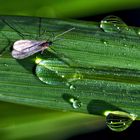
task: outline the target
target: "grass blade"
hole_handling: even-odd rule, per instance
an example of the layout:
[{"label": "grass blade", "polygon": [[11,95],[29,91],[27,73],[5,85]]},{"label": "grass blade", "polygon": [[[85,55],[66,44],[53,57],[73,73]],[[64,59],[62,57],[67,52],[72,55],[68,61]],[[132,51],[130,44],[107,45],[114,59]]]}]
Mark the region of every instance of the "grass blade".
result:
[{"label": "grass blade", "polygon": [[[139,106],[140,102],[140,63],[140,50],[139,46],[140,40],[138,34],[134,35],[129,32],[125,33],[106,33],[100,28],[99,23],[92,23],[77,21],[73,21],[53,19],[47,19],[24,17],[1,17],[0,25],[1,29],[0,37],[1,41],[0,47],[2,52],[0,59],[0,100],[5,101],[22,104],[46,108],[50,108],[54,109],[72,111],[87,113],[98,115],[104,115],[105,110],[121,110],[138,115],[138,120],[140,115],[140,110]],[[73,27],[76,29],[62,36],[62,39],[55,41],[52,47],[53,51],[51,50],[47,51],[47,58],[59,58],[60,61],[64,61],[71,67],[75,67],[79,69],[94,69],[93,74],[87,76],[82,80],[74,82],[76,90],[70,90],[68,86],[63,85],[59,86],[48,85],[41,82],[36,76],[34,72],[35,60],[35,56],[40,54],[37,54],[32,57],[25,60],[16,60],[12,58],[10,54],[11,52],[9,48],[16,40],[22,39],[22,35],[26,39],[38,39],[38,36],[46,30],[45,34],[41,35],[41,40],[48,38],[53,34],[57,35]],[[72,108],[72,106],[62,98],[65,93],[72,96],[78,97],[82,103],[81,107],[77,109]],[[58,68],[62,66],[59,64]]]}]

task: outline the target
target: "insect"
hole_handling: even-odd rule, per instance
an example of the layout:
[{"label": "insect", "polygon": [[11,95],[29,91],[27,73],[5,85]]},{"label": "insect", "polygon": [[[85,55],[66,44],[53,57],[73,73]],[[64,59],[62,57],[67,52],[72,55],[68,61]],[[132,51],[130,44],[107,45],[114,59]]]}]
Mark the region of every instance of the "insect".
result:
[{"label": "insect", "polygon": [[61,36],[68,32],[70,32],[70,31],[75,29],[74,27],[54,37],[53,41],[45,41],[29,40],[17,40],[16,43],[15,41],[13,45],[12,56],[13,57],[17,59],[23,59],[28,57],[38,52],[42,51],[42,52],[46,49],[53,44],[53,42],[59,37],[57,36]]}]

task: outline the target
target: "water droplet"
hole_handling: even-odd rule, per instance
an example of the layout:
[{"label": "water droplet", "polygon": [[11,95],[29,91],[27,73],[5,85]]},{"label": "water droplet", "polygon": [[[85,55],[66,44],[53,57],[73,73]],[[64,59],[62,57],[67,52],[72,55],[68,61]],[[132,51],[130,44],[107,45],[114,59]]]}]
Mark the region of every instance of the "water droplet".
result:
[{"label": "water droplet", "polygon": [[51,70],[50,61],[46,60],[42,60],[37,64],[36,69],[36,74],[41,81],[47,84],[54,85],[61,85],[66,83],[64,82],[66,82],[64,78],[63,78],[59,75],[57,74],[57,70],[52,70],[53,68],[53,66]]},{"label": "water droplet", "polygon": [[107,46],[107,42],[106,41],[102,42],[105,43],[103,44]]},{"label": "water droplet", "polygon": [[78,99],[74,98],[70,98],[69,101],[72,105],[73,108],[76,109],[80,108],[81,107],[81,103]]},{"label": "water droplet", "polygon": [[66,76],[64,75],[60,76],[63,78]]},{"label": "water droplet", "polygon": [[71,90],[75,90],[76,89],[74,85],[70,85],[69,87]]},{"label": "water droplet", "polygon": [[108,44],[108,42],[106,40],[102,39],[100,40],[102,44],[103,43],[106,47]]},{"label": "water droplet", "polygon": [[113,131],[120,132],[126,130],[132,123],[136,118],[136,115],[127,113],[122,111],[106,111],[105,113],[106,119],[106,123],[109,128]]},{"label": "water droplet", "polygon": [[78,80],[83,79],[83,75],[79,72],[77,71],[78,72],[74,72],[72,76],[67,80],[70,82],[77,81]]},{"label": "water droplet", "polygon": [[84,77],[83,76],[79,71],[76,70],[78,69],[69,66],[62,61],[56,59],[52,59],[44,60],[37,59],[36,64],[37,64],[36,69],[36,74],[39,79],[43,82],[47,84],[56,85],[65,85],[69,87],[71,89],[75,89],[75,87],[72,83],[73,81],[80,80]]},{"label": "water droplet", "polygon": [[126,34],[130,33],[131,34],[135,34],[136,35],[135,31],[133,29],[131,30],[119,17],[115,16],[108,16],[106,17],[102,20],[100,24],[100,28],[105,32],[112,33],[121,33],[119,32],[123,33],[127,33]]},{"label": "water droplet", "polygon": [[79,99],[79,97],[76,97],[70,94],[63,94],[62,98],[67,102],[75,109],[77,109],[81,107],[82,105],[82,103]]}]

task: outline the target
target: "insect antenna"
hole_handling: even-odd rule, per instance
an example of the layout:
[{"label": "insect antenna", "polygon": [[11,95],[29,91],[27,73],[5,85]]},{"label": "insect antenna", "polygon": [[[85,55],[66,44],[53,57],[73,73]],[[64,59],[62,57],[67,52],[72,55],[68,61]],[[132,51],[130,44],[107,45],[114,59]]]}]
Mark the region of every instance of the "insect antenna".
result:
[{"label": "insect antenna", "polygon": [[[69,66],[69,63],[67,62],[68,58],[67,58],[62,54],[55,51],[55,48],[54,50],[51,46],[49,49],[49,51],[55,55],[60,59],[64,61],[65,61],[65,64],[66,62]],[[59,37],[75,29],[75,27],[74,27],[70,29],[65,31],[62,33],[55,36],[51,42],[54,43],[58,38]],[[54,35],[54,34],[53,33],[53,35]]]},{"label": "insect antenna", "polygon": [[52,42],[56,41],[58,37],[59,37],[75,29],[75,27],[74,27],[70,29],[63,32],[64,33],[59,34],[54,37]]}]

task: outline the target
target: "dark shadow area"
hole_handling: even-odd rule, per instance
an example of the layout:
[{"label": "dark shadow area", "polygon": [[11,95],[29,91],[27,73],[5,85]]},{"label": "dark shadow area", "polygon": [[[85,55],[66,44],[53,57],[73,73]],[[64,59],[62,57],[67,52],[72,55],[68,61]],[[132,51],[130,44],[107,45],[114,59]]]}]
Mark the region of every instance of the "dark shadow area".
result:
[{"label": "dark shadow area", "polygon": [[119,108],[113,105],[111,105],[111,104],[101,100],[91,100],[88,105],[87,108],[87,109],[90,114],[99,115],[103,115],[105,111],[124,111]]},{"label": "dark shadow area", "polygon": [[62,96],[62,97],[65,101],[69,102],[69,99],[74,98],[72,99],[77,99],[77,100],[79,99],[74,96],[66,93],[65,92]]},{"label": "dark shadow area", "polygon": [[139,139],[139,133],[140,125],[140,121],[136,121],[134,122],[133,122],[131,126],[129,128],[122,132],[114,132],[110,130],[110,129],[106,127],[105,129],[99,131],[93,132],[88,133],[76,136],[74,136],[66,140],[76,140],[80,139],[85,140],[126,140]]},{"label": "dark shadow area", "polygon": [[140,17],[139,19],[140,15],[140,8],[136,8],[138,9],[125,10],[121,10],[114,12],[109,13],[109,12],[107,13],[94,16],[90,16],[79,18],[77,18],[77,19],[89,21],[94,21],[99,22],[105,17],[111,15],[117,16],[121,18],[127,25],[132,26],[138,26],[139,28],[140,24]]}]

